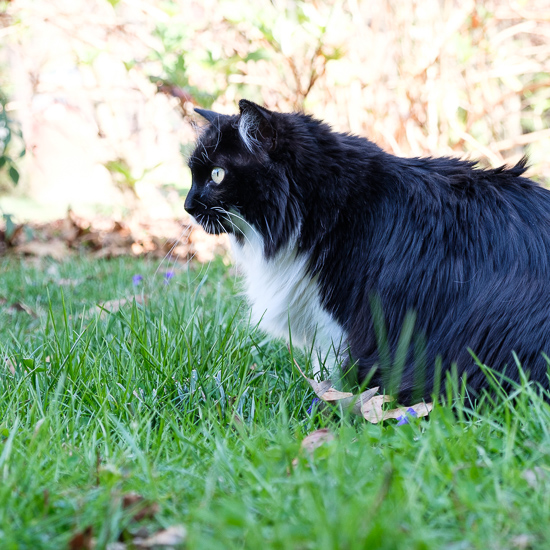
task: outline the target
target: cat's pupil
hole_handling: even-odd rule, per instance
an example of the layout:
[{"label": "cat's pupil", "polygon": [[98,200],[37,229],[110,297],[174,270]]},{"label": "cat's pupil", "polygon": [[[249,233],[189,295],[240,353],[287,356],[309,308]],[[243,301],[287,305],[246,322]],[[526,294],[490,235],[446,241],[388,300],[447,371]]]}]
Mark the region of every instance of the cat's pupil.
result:
[{"label": "cat's pupil", "polygon": [[221,168],[217,167],[212,170],[211,177],[213,182],[217,184],[222,183],[220,182],[224,179],[225,173],[225,171]]}]

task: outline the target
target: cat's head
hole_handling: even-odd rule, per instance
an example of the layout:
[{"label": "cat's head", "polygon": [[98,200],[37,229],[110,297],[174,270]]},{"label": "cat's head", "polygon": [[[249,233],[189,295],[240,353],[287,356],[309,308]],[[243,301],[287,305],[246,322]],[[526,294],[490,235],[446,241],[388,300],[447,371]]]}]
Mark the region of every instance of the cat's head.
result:
[{"label": "cat's head", "polygon": [[192,185],[185,202],[185,208],[207,232],[215,234],[226,232],[234,234],[240,240],[250,233],[262,236],[267,254],[274,253],[296,230],[300,223],[300,189],[293,180],[292,173],[293,152],[289,150],[289,137],[297,119],[306,115],[287,114],[272,112],[249,101],[240,100],[240,114],[231,116],[200,109],[194,109],[210,123],[202,131],[188,164],[192,173]]}]

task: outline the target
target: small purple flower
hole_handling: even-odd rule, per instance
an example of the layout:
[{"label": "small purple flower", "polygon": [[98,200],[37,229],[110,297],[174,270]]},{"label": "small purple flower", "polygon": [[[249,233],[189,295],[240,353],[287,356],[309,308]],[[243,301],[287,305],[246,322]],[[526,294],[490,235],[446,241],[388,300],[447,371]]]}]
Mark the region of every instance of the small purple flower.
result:
[{"label": "small purple flower", "polygon": [[409,420],[408,416],[414,417],[418,417],[416,411],[412,408],[408,408],[405,415],[403,415],[397,418],[398,421],[397,426],[406,425],[404,424],[409,424]]},{"label": "small purple flower", "polygon": [[313,399],[311,404],[307,411],[307,414],[311,415],[314,405],[320,401],[320,399],[316,397],[316,398]]},{"label": "small purple flower", "polygon": [[167,271],[164,275],[164,284],[169,284],[170,280],[174,277],[175,274],[174,271]]},{"label": "small purple flower", "polygon": [[138,286],[142,281],[143,280],[143,276],[139,274],[137,274],[132,277],[132,282],[134,286]]}]

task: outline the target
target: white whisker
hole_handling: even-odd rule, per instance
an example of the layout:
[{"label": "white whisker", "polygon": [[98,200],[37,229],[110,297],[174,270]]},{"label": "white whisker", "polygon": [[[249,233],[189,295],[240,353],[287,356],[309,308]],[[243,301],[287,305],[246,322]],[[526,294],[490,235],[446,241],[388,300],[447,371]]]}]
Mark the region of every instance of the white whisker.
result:
[{"label": "white whisker", "polygon": [[192,229],[192,225],[187,225],[183,230],[178,238],[174,243],[170,249],[164,256],[156,270],[153,276],[156,276],[161,268],[166,259],[170,256],[172,252],[176,247],[181,242],[183,238],[187,237],[190,233]]},{"label": "white whisker", "polygon": [[254,227],[240,215],[236,213],[231,211],[225,210],[225,213],[231,216],[233,216],[242,221],[245,225],[249,227],[257,237],[261,239],[262,237]]},{"label": "white whisker", "polygon": [[237,231],[237,233],[241,234],[246,240],[249,244],[251,247],[252,245],[252,243],[246,233],[236,226],[234,222],[230,219],[230,217],[226,215],[225,218]]},{"label": "white whisker", "polygon": [[244,231],[235,224],[231,218],[231,216],[234,216],[242,221],[246,226],[250,228],[255,235],[261,240],[261,236],[252,225],[243,218],[237,214],[229,211],[221,207],[213,207],[213,210],[220,212],[236,231],[236,233],[242,235],[248,242],[252,247],[252,244],[245,231]]}]

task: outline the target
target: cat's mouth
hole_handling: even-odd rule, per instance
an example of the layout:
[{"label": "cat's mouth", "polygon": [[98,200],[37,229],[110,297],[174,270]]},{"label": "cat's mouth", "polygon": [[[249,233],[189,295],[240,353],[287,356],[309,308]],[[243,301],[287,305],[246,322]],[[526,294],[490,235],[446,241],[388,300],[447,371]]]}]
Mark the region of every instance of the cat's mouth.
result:
[{"label": "cat's mouth", "polygon": [[205,212],[201,213],[198,213],[193,216],[196,222],[208,233],[214,235],[218,235],[222,233],[230,232],[224,223],[224,219],[218,214]]},{"label": "cat's mouth", "polygon": [[211,207],[193,215],[195,220],[200,224],[207,233],[217,235],[223,233],[233,234],[237,236],[243,236],[250,231],[255,232],[254,228],[243,217],[235,208],[226,209],[221,207]]},{"label": "cat's mouth", "polygon": [[221,206],[203,206],[199,211],[186,208],[195,221],[209,234],[218,235],[224,233],[233,234],[237,236],[244,236],[248,233],[255,231],[251,224],[244,218],[236,208],[231,208],[227,209]]}]

